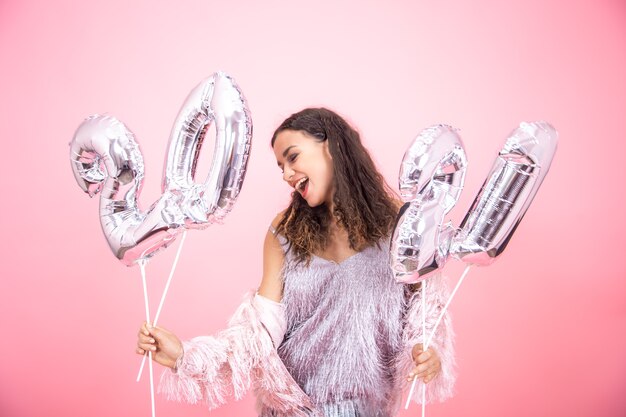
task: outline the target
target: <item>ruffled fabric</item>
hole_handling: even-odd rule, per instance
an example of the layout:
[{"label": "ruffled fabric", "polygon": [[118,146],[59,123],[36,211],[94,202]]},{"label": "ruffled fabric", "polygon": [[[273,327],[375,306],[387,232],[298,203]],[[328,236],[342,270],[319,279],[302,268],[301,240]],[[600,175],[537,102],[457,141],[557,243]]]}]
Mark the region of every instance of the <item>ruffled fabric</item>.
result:
[{"label": "ruffled fabric", "polygon": [[277,349],[283,341],[287,328],[287,324],[284,303],[276,302],[257,293],[253,299],[253,305],[259,315],[259,319],[271,337],[274,345]]},{"label": "ruffled fabric", "polygon": [[[248,295],[231,319],[227,328],[214,337],[210,336],[197,337],[183,343],[184,353],[177,363],[176,371],[168,369],[162,374],[158,391],[165,394],[168,399],[196,403],[204,399],[209,409],[213,409],[225,403],[226,399],[231,395],[240,400],[252,385],[257,396],[259,408],[270,408],[286,416],[302,417],[320,415],[314,408],[310,399],[293,379],[278,356],[271,336],[261,320],[259,312],[254,306],[254,295]],[[267,313],[263,318],[267,320]]]},{"label": "ruffled fabric", "polygon": [[[412,348],[421,342],[424,346],[427,342],[426,338],[431,336],[433,330],[437,320],[444,308],[449,296],[448,290],[444,276],[440,273],[436,273],[431,277],[427,278],[425,288],[425,302],[422,302],[422,293],[424,286],[412,294],[408,300],[408,306],[404,320],[405,324],[402,339],[403,349],[396,359],[396,389],[400,392],[408,390],[412,382],[407,381],[407,376],[415,366],[412,356]],[[441,371],[435,378],[425,385],[419,378],[412,396],[412,400],[421,404],[423,387],[426,386],[426,403],[441,402],[453,396],[456,377],[456,364],[454,348],[454,333],[451,323],[450,316],[447,311],[439,324],[429,346],[437,352],[441,362]],[[422,328],[422,308],[426,308],[426,336],[424,336]]]}]

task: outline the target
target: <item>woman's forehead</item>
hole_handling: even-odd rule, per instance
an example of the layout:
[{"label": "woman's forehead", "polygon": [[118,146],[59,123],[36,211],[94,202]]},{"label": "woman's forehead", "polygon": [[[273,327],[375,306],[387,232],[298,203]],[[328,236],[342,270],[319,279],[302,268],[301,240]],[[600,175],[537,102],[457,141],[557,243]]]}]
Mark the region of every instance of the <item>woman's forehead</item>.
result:
[{"label": "woman's forehead", "polygon": [[285,144],[294,142],[296,143],[300,143],[306,140],[309,140],[309,137],[304,132],[297,130],[283,130],[276,135],[275,145],[282,141],[284,147]]},{"label": "woman's forehead", "polygon": [[279,133],[276,137],[273,148],[276,155],[277,156],[285,157],[289,150],[305,146],[311,139],[306,136],[300,131],[284,130]]}]

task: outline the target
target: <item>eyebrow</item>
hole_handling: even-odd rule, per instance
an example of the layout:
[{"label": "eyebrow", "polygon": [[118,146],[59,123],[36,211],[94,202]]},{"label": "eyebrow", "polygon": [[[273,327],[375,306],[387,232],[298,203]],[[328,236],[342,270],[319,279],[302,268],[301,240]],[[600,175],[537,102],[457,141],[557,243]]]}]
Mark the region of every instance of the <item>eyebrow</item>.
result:
[{"label": "eyebrow", "polygon": [[[283,158],[286,157],[290,149],[291,149],[297,146],[298,145],[292,145],[287,148],[286,148],[282,154]],[[280,168],[281,165],[278,161],[277,164]]]}]

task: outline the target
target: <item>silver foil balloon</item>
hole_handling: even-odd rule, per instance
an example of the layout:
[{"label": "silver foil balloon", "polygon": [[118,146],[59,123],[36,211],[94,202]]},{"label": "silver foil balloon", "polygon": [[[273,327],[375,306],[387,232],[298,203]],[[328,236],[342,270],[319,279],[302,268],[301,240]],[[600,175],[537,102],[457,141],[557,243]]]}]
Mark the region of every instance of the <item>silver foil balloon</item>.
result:
[{"label": "silver foil balloon", "polygon": [[120,121],[110,116],[94,115],[85,120],[78,128],[70,145],[70,157],[75,178],[81,188],[92,197],[101,191],[100,206],[100,219],[102,228],[111,249],[117,258],[127,265],[131,265],[136,260],[148,257],[160,248],[169,244],[184,223],[184,217],[176,202],[176,196],[165,194],[145,212],[141,211],[137,202],[142,187],[144,175],[144,166],[141,152],[132,132]]},{"label": "silver foil balloon", "polygon": [[467,263],[478,265],[489,265],[506,247],[512,235],[526,212],[549,169],[557,147],[558,134],[554,127],[543,121],[527,123],[523,122],[510,135],[495,161],[487,178],[461,225],[459,231],[453,239],[450,251],[453,256]]},{"label": "silver foil balloon", "polygon": [[[234,204],[242,185],[249,155],[252,132],[252,124],[246,102],[241,92],[232,79],[223,73],[215,73],[193,90],[181,108],[170,137],[163,181],[163,195],[144,213],[137,203],[144,177],[143,158],[133,134],[125,125],[113,117],[96,115],[88,118],[79,126],[70,145],[70,159],[75,178],[81,188],[92,197],[101,190],[100,209],[101,226],[114,255],[127,265],[149,257],[172,242],[183,227],[203,228],[215,221],[221,221]],[[193,182],[197,160],[209,127],[214,120],[217,130],[215,150],[210,173],[205,183],[200,185]]]},{"label": "silver foil balloon", "polygon": [[[189,94],[175,122],[171,133],[163,179],[163,191],[181,195],[181,208],[185,211],[186,225],[193,228],[203,228],[214,222],[220,222],[232,208],[240,191],[244,179],[251,146],[252,130],[252,122],[245,98],[233,79],[224,73],[218,72],[202,82]],[[216,130],[216,142],[210,171],[204,183],[197,185],[194,181],[198,156],[208,130],[213,122]]]},{"label": "silver foil balloon", "polygon": [[449,224],[443,225],[444,217],[454,207],[462,191],[467,163],[466,156],[462,141],[456,130],[450,126],[439,125],[426,128],[417,136],[404,155],[399,174],[399,185],[401,196],[406,203],[399,212],[391,242],[390,263],[398,282],[414,283],[426,278],[426,275],[442,267],[448,258],[448,251],[455,229]]}]

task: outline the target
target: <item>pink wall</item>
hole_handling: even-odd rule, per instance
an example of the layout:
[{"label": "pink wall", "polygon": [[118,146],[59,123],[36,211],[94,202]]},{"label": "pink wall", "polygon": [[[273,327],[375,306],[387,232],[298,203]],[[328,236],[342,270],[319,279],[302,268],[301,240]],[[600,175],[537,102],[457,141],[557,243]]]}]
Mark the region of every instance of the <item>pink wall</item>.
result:
[{"label": "pink wall", "polygon": [[[626,416],[626,271],[623,254],[625,165],[621,159],[626,153],[626,5],[619,0],[585,1],[390,1],[242,2],[180,1],[33,2],[0,1],[0,137],[2,141],[1,255],[0,416],[150,416],[148,380],[133,382],[141,358],[134,354],[135,335],[144,315],[139,268],[125,268],[113,258],[99,229],[97,201],[88,199],[76,186],[68,162],[68,142],[84,116],[107,111],[124,121],[136,134],[145,156],[146,174],[141,202],[145,208],[160,195],[161,172],[169,130],[183,98],[200,79],[221,68],[235,77],[248,98],[254,121],[253,153],[242,195],[225,225],[189,234],[160,323],[186,338],[220,329],[246,290],[256,287],[261,274],[261,245],[268,222],[289,198],[267,142],[274,127],[292,112],[309,105],[326,105],[344,114],[356,124],[384,174],[394,186],[403,150],[419,130],[433,123],[446,122],[461,128],[470,163],[465,192],[452,217],[458,225],[482,182],[504,137],[522,120],[547,119],[560,131],[560,145],[551,171],[506,252],[492,267],[471,270],[451,309],[457,334],[459,377],[454,399],[427,408],[428,416]],[[170,247],[147,266],[153,313],[176,250]],[[205,407],[182,405],[157,398],[157,416],[207,416]],[[254,415],[252,396],[212,412],[212,416]],[[454,281],[461,273],[462,265],[454,262],[448,270]],[[417,406],[401,416],[420,414]],[[200,172],[208,172],[208,155]]]}]

